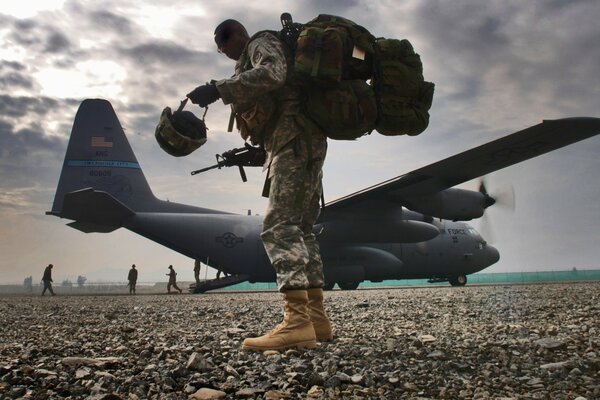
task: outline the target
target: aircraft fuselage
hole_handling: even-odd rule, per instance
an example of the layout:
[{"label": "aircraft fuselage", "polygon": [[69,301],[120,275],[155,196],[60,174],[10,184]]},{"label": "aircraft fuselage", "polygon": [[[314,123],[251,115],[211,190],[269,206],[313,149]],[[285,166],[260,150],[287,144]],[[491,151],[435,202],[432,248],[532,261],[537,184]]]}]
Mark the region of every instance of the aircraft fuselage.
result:
[{"label": "aircraft fuselage", "polygon": [[[345,243],[320,240],[321,251],[326,279],[329,283],[358,283],[364,280],[377,281],[394,279],[431,278],[452,278],[480,271],[499,260],[498,251],[486,243],[477,232],[466,223],[445,221],[436,224],[439,234],[432,239],[416,243],[380,242],[374,243]],[[255,282],[275,281],[275,274],[260,240],[262,217],[225,214],[205,214],[137,213],[125,222],[124,227],[132,231],[194,259],[198,259],[212,267],[232,274],[249,276],[249,280]]]}]

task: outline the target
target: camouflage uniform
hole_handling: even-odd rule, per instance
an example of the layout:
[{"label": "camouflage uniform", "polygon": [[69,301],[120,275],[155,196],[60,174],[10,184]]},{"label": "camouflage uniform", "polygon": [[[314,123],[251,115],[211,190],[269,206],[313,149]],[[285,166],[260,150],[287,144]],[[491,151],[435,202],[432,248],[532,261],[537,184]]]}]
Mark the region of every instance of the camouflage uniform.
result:
[{"label": "camouflage uniform", "polygon": [[327,143],[325,135],[308,122],[301,112],[300,95],[298,88],[286,83],[287,62],[281,42],[270,33],[260,33],[252,37],[236,65],[234,77],[217,82],[217,88],[225,104],[231,104],[238,117],[237,122],[243,138],[264,146],[267,153],[268,183],[270,183],[269,204],[263,223],[262,239],[265,249],[276,272],[278,287],[280,291],[316,288],[324,286],[323,269],[318,243],[311,229],[319,214],[319,202],[322,191],[322,167],[326,155]]}]

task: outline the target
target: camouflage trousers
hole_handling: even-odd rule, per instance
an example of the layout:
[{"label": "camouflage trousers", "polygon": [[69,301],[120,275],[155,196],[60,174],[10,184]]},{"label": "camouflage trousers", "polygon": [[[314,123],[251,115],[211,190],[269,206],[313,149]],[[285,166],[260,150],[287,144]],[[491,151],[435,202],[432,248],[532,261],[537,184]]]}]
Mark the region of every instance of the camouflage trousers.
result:
[{"label": "camouflage trousers", "polygon": [[[327,147],[326,137],[320,134],[315,134],[309,139],[305,139],[302,135],[298,136],[279,151],[273,158],[269,171],[270,186],[268,207],[263,223],[262,242],[276,273],[278,289],[282,291],[324,287],[323,265],[320,255],[319,245],[313,232],[313,226],[319,215],[322,190],[322,167],[325,159]],[[306,142],[312,143],[312,162],[309,163],[309,154]]]}]

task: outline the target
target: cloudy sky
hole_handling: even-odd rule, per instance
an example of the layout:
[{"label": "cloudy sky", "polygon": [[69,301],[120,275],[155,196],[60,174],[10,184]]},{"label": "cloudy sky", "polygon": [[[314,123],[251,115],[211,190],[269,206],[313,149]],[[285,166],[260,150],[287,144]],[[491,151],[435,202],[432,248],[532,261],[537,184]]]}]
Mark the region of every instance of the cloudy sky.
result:
[{"label": "cloudy sky", "polygon": [[[104,98],[112,102],[156,197],[238,213],[263,213],[267,203],[259,195],[264,176],[257,169],[249,173],[249,182],[242,184],[236,169],[213,171],[192,178],[188,172],[214,162],[214,154],[242,144],[236,133],[226,133],[228,108],[219,103],[210,107],[207,117],[210,142],[187,158],[175,159],[162,152],[154,140],[154,128],[164,106],[174,107],[194,87],[209,80],[231,76],[233,63],[217,53],[211,35],[216,24],[226,18],[239,19],[251,30],[278,29],[280,13],[287,11],[302,23],[321,13],[339,14],[366,26],[377,36],[409,39],[423,59],[426,79],[437,83],[430,126],[422,136],[386,138],[376,133],[355,143],[331,142],[324,173],[325,195],[331,200],[548,119],[578,116],[600,117],[600,23],[600,1],[397,1],[389,0],[228,1],[171,0],[135,1],[21,0],[0,5],[0,283],[21,282],[27,276],[40,277],[44,266],[53,262],[55,281],[85,275],[90,280],[123,281],[132,262],[140,266],[140,281],[163,280],[167,265],[174,264],[181,280],[192,279],[192,261],[123,229],[110,234],[85,234],[65,226],[66,221],[43,214],[51,207],[75,111],[84,98]],[[599,268],[600,180],[600,137],[596,137],[486,176],[490,192],[513,186],[518,201],[514,212],[493,206],[486,215],[493,228],[493,240],[502,257],[488,272]],[[479,182],[472,181],[461,187],[476,189]],[[199,114],[200,108],[187,108]]]}]

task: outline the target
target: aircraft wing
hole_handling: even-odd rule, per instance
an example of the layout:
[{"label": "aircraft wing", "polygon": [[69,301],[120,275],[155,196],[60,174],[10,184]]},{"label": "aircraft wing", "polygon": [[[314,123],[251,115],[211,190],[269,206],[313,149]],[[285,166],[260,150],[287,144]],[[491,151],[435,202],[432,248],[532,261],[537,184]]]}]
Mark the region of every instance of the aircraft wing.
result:
[{"label": "aircraft wing", "polygon": [[473,179],[593,136],[600,133],[600,118],[581,117],[553,120],[545,120],[541,123],[496,140],[463,152],[400,176],[327,203],[326,210],[341,210],[365,201],[384,200],[389,197],[399,198],[428,195],[444,190]]}]

